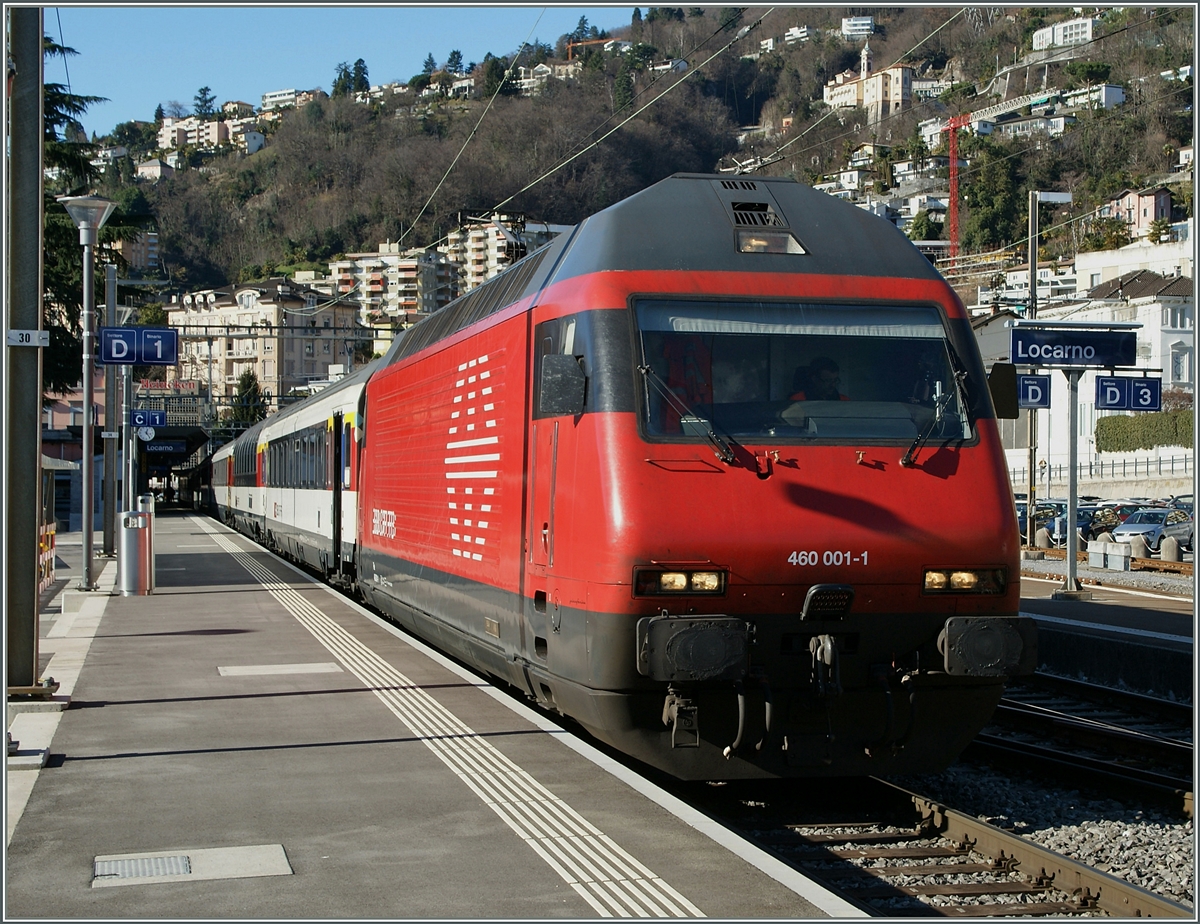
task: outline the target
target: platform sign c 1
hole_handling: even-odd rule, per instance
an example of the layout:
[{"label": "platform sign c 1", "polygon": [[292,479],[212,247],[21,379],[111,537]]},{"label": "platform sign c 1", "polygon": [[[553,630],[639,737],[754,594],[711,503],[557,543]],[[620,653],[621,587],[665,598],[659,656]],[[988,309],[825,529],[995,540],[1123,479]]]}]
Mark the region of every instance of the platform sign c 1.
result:
[{"label": "platform sign c 1", "polygon": [[1018,391],[1018,407],[1023,408],[1034,408],[1043,409],[1050,408],[1051,386],[1051,377],[1047,375],[1017,375]]},{"label": "platform sign c 1", "polygon": [[130,425],[136,428],[143,427],[165,428],[167,425],[167,416],[166,411],[158,410],[130,410]]},{"label": "platform sign c 1", "polygon": [[1128,410],[1153,412],[1161,410],[1161,379],[1103,376],[1096,376],[1096,410]]}]

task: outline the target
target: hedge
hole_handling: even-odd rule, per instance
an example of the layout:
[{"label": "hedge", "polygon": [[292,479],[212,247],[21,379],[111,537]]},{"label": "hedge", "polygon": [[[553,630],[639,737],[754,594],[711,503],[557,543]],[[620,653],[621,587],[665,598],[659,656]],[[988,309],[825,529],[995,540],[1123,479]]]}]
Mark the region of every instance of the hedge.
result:
[{"label": "hedge", "polygon": [[1098,419],[1095,428],[1096,450],[1100,452],[1117,452],[1156,448],[1162,446],[1177,446],[1191,448],[1193,444],[1193,413],[1190,408],[1176,411],[1137,414],[1132,416],[1111,416]]}]

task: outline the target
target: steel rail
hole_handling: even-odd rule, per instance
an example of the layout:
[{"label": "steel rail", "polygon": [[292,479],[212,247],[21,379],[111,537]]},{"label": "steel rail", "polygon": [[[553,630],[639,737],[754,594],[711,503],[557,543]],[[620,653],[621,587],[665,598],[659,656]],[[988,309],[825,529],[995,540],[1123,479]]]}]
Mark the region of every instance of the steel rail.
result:
[{"label": "steel rail", "polygon": [[[970,842],[975,850],[994,859],[1008,857],[1026,873],[1074,896],[1081,908],[1097,908],[1118,917],[1162,917],[1195,918],[1194,909],[1162,897],[1116,877],[1042,847],[1020,836],[1003,830],[883,780],[882,784],[909,796],[925,822],[943,837],[955,841]],[[969,906],[961,913],[970,914]]]},{"label": "steel rail", "polygon": [[1187,817],[1193,817],[1194,794],[1192,780],[1070,753],[1038,745],[980,734],[969,744],[967,752],[986,758],[1005,757],[1026,767],[1035,761],[1042,772],[1055,772],[1077,782],[1084,776],[1101,785],[1118,786],[1127,791],[1131,787],[1147,794],[1172,800]]},{"label": "steel rail", "polygon": [[1052,692],[1070,694],[1089,701],[1117,707],[1129,711],[1168,720],[1185,728],[1192,728],[1194,711],[1190,704],[1106,686],[1076,679],[1039,672],[1028,678],[1023,678],[1019,686],[1030,686]]}]

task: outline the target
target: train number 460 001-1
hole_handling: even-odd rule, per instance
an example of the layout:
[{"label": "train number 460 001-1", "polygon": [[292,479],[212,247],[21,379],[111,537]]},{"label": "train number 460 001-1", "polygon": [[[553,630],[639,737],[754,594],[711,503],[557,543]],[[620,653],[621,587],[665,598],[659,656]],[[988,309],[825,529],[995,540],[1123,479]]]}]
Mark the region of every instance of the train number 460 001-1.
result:
[{"label": "train number 460 001-1", "polygon": [[868,564],[868,550],[863,550],[860,555],[847,550],[826,550],[822,552],[811,550],[809,551],[793,551],[788,558],[788,563],[797,566],[815,566],[819,565],[834,566],[862,564],[864,566]]}]

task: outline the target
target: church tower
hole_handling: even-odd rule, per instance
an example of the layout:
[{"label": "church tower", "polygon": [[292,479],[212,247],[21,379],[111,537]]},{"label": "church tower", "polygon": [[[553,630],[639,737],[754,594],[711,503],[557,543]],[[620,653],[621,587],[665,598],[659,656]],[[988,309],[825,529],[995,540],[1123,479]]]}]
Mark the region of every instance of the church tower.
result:
[{"label": "church tower", "polygon": [[860,79],[864,80],[869,76],[872,71],[873,61],[873,56],[869,46],[869,39],[865,44],[860,56]]}]

